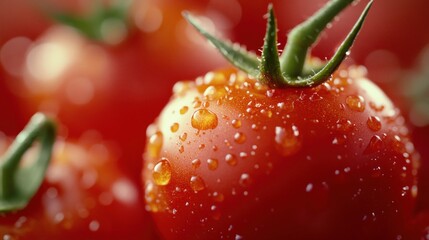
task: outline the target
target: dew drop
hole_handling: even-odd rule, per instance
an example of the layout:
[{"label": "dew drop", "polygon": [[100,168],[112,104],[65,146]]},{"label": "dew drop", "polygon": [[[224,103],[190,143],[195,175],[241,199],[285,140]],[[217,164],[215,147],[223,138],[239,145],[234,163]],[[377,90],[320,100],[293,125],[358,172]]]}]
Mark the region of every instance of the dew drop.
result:
[{"label": "dew drop", "polygon": [[196,192],[204,190],[206,186],[204,180],[199,176],[192,176],[190,179],[190,185],[192,190]]},{"label": "dew drop", "polygon": [[211,170],[216,170],[218,167],[218,160],[213,158],[208,158],[210,159],[207,159],[208,168]]},{"label": "dew drop", "polygon": [[183,106],[179,111],[181,115],[182,113],[182,115],[186,113],[188,110],[189,109],[188,106]]},{"label": "dew drop", "polygon": [[183,145],[180,145],[179,149],[178,149],[180,153],[183,153],[185,150]]},{"label": "dew drop", "polygon": [[353,125],[351,121],[347,119],[346,119],[342,118],[344,119],[339,119],[336,123],[336,128],[341,131],[345,132],[349,132],[353,129]]},{"label": "dew drop", "polygon": [[193,102],[193,106],[194,108],[198,108],[201,107],[202,103],[197,97]]},{"label": "dew drop", "polygon": [[380,112],[384,110],[384,106],[382,105],[375,105],[377,104],[373,102],[369,102],[369,105],[374,111],[379,112]]},{"label": "dew drop", "polygon": [[232,154],[228,154],[225,156],[225,160],[228,165],[232,166],[236,166],[238,162],[236,155]]},{"label": "dew drop", "polygon": [[369,154],[374,153],[380,150],[381,150],[383,142],[380,136],[376,135],[374,135],[370,140],[370,141],[367,147],[364,151],[364,154]]},{"label": "dew drop", "polygon": [[354,111],[361,112],[363,112],[365,109],[365,102],[363,97],[361,96],[355,95],[351,95],[346,98],[346,103],[349,108]]},{"label": "dew drop", "polygon": [[170,181],[171,177],[171,166],[169,162],[166,158],[163,158],[154,166],[152,174],[155,184],[162,186],[163,186],[167,185]]},{"label": "dew drop", "polygon": [[217,88],[214,86],[210,86],[208,87],[207,87],[203,94],[204,97],[209,100],[215,100],[220,99],[226,95],[227,93],[225,89],[226,88]]},{"label": "dew drop", "polygon": [[194,169],[196,169],[200,167],[201,163],[200,159],[193,159],[195,160],[191,160],[193,161],[191,162]]},{"label": "dew drop", "polygon": [[163,134],[160,132],[156,132],[149,138],[149,142],[147,148],[147,150],[149,157],[154,158],[158,158],[163,144]]},{"label": "dew drop", "polygon": [[222,193],[214,192],[213,195],[212,195],[215,202],[223,202],[224,200],[224,195]]},{"label": "dew drop", "polygon": [[185,132],[186,133],[182,133],[179,137],[179,138],[181,141],[185,141],[187,138],[187,133]]},{"label": "dew drop", "polygon": [[299,132],[298,128],[294,125],[293,124],[290,128],[286,128],[277,126],[275,129],[275,141],[277,145],[277,149],[285,156],[288,156],[293,154],[299,150],[301,145],[300,135]]},{"label": "dew drop", "polygon": [[198,109],[200,110],[195,111],[191,119],[191,124],[195,129],[202,130],[212,129],[216,128],[218,124],[218,120],[217,115],[209,110],[205,109]]},{"label": "dew drop", "polygon": [[244,133],[240,132],[236,133],[234,136],[234,140],[236,143],[243,144],[246,140],[246,135]]},{"label": "dew drop", "polygon": [[173,123],[170,127],[171,132],[173,132],[173,133],[178,131],[179,127],[179,124],[177,123]]},{"label": "dew drop", "polygon": [[231,122],[233,127],[236,128],[240,128],[241,126],[241,121],[238,119],[233,119],[235,120],[231,120],[233,121]]},{"label": "dew drop", "polygon": [[244,173],[240,176],[239,183],[240,185],[244,187],[248,187],[251,182],[250,175],[246,173]]},{"label": "dew drop", "polygon": [[367,125],[371,130],[375,132],[381,130],[382,126],[381,122],[379,118],[375,116],[370,116],[367,121]]}]

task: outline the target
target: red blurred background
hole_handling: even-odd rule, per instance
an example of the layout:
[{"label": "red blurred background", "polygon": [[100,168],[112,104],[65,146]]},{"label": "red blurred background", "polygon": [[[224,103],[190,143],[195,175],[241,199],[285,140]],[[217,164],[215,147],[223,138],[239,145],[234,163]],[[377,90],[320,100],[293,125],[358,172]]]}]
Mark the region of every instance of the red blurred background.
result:
[{"label": "red blurred background", "polygon": [[[327,0],[227,0],[140,0],[130,1],[123,22],[104,18],[99,30],[104,34],[102,39],[91,39],[49,17],[47,11],[72,14],[85,18],[92,15],[97,8],[93,1],[51,0],[16,0],[0,2],[0,131],[9,136],[15,136],[33,113],[42,111],[55,115],[61,124],[60,133],[65,138],[76,139],[88,131],[96,131],[105,139],[113,143],[119,153],[119,169],[140,185],[141,156],[145,144],[146,130],[168,100],[174,83],[180,80],[192,79],[212,69],[229,66],[214,49],[187,24],[181,16],[182,10],[188,10],[200,16],[205,26],[220,35],[241,43],[257,53],[261,46],[266,24],[263,17],[269,2],[273,3],[278,19],[280,48],[285,44],[288,31],[320,8]],[[374,4],[362,30],[351,51],[350,61],[367,66],[369,77],[386,91],[403,112],[412,132],[415,144],[422,156],[422,171],[428,176],[429,151],[426,146],[429,138],[429,36],[427,15],[429,0],[377,0]],[[322,59],[329,58],[357,19],[367,2],[357,0],[322,35],[312,53]],[[429,195],[429,178],[423,176],[421,185],[422,193]],[[114,5],[117,1],[104,0],[98,8]]]}]

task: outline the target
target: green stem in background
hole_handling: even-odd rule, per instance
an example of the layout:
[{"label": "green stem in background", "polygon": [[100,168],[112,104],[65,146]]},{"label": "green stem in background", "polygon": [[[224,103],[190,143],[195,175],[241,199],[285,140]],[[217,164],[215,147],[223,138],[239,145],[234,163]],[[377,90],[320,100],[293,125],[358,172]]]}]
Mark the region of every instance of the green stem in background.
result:
[{"label": "green stem in background", "polygon": [[[55,139],[56,131],[55,123],[44,114],[36,113],[31,119],[22,132],[18,134],[16,138],[5,153],[0,159],[0,212],[18,210],[24,208],[40,187],[45,175],[46,170],[49,164]],[[33,144],[35,140],[39,140],[41,145],[38,159],[28,165],[20,165],[23,155]]]},{"label": "green stem in background", "polygon": [[290,78],[295,78],[301,75],[307,55],[308,50],[316,41],[320,34],[333,19],[354,0],[332,0],[325,5],[325,6],[304,22],[292,29],[288,35],[288,41],[283,52],[283,54],[280,60],[282,65],[283,74]]},{"label": "green stem in background", "polygon": [[109,1],[109,6],[99,0],[94,2],[95,5],[92,11],[85,15],[61,11],[56,9],[51,6],[45,6],[44,8],[48,16],[56,21],[73,28],[88,38],[94,40],[112,44],[116,44],[122,40],[128,29],[128,14],[131,3],[131,0]]},{"label": "green stem in background", "polygon": [[305,66],[305,62],[308,49],[316,40],[320,33],[335,16],[348,5],[353,1],[349,0],[333,0],[327,4],[323,8],[307,21],[293,29],[289,37],[289,41],[280,57],[278,53],[277,32],[277,28],[273,8],[269,4],[266,36],[265,36],[261,60],[254,54],[247,51],[239,45],[218,39],[203,29],[192,15],[186,12],[184,16],[188,21],[192,25],[218,49],[223,56],[235,66],[261,82],[273,88],[296,87],[311,87],[322,83],[327,80],[343,61],[348,54],[348,52],[359,32],[368,13],[373,1],[369,2],[360,17],[333,56],[324,66],[317,66],[317,72],[308,75],[308,69],[314,69],[310,66]]}]

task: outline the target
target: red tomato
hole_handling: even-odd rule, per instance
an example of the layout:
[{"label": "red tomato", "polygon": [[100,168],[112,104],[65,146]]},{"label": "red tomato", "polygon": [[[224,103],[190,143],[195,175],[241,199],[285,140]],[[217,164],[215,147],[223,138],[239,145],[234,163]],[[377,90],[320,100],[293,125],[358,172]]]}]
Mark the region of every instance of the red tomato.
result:
[{"label": "red tomato", "polygon": [[[101,141],[89,132],[78,141],[58,140],[54,147],[53,159],[47,171],[44,183],[36,195],[25,209],[10,213],[3,213],[0,217],[0,238],[5,239],[77,239],[83,237],[93,239],[155,239],[150,227],[150,223],[140,203],[139,189],[130,179],[117,169],[116,157],[114,151],[110,148],[108,143]],[[4,151],[10,141],[0,134],[0,153]],[[35,149],[25,155],[29,160],[36,154]]]},{"label": "red tomato", "polygon": [[[135,1],[132,10],[129,14],[130,25],[123,40],[115,46],[89,40],[71,29],[61,25],[56,25],[47,30],[34,41],[27,38],[16,37],[9,40],[0,50],[5,57],[2,64],[7,73],[5,80],[10,89],[22,99],[20,108],[26,119],[36,111],[52,112],[68,129],[69,136],[76,137],[88,129],[94,129],[102,133],[106,139],[113,139],[120,144],[125,161],[119,165],[133,176],[136,181],[140,179],[139,172],[135,169],[141,169],[141,145],[145,138],[145,129],[168,100],[170,92],[159,90],[165,87],[169,89],[177,80],[194,76],[199,72],[217,67],[224,63],[220,56],[200,37],[194,38],[195,32],[185,35],[181,34],[187,27],[181,15],[182,10],[188,8],[197,10],[198,6],[192,7],[193,2],[185,3],[174,1]],[[213,57],[203,60],[196,58],[199,54]],[[177,64],[177,59],[183,59],[182,63],[194,67],[187,67]],[[128,137],[130,132],[134,133],[132,138]],[[141,112],[135,111],[142,108]]]},{"label": "red tomato", "polygon": [[335,73],[331,80],[315,88],[297,89],[270,89],[249,78],[244,73],[233,71],[221,71],[211,72],[193,82],[181,82],[175,85],[173,97],[164,109],[155,124],[148,130],[150,134],[146,152],[144,170],[145,198],[160,231],[165,239],[188,239],[192,238],[211,239],[335,239],[378,239],[403,237],[408,232],[406,225],[412,218],[416,200],[416,159],[413,146],[409,139],[407,128],[403,124],[404,120],[383,92],[365,77],[366,70],[361,66],[342,67]]}]

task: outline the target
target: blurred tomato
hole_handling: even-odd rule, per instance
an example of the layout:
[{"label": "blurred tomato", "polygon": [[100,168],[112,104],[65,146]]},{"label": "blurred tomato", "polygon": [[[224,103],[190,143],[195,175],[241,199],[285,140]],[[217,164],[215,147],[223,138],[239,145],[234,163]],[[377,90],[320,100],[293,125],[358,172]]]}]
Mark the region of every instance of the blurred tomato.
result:
[{"label": "blurred tomato", "polygon": [[[96,41],[86,38],[74,29],[58,24],[53,25],[34,40],[28,37],[16,36],[8,40],[0,49],[2,59],[1,64],[5,71],[4,80],[11,91],[20,98],[20,108],[25,119],[36,111],[52,112],[68,129],[69,137],[76,137],[88,129],[94,129],[102,133],[106,139],[115,139],[120,145],[125,163],[119,165],[130,173],[135,180],[139,179],[140,172],[135,170],[141,168],[141,151],[145,137],[145,129],[168,100],[172,85],[177,81],[184,78],[192,78],[201,72],[221,66],[225,63],[217,53],[189,28],[188,34],[183,34],[188,27],[180,14],[186,9],[204,12],[206,5],[190,1],[179,2],[171,0],[155,1],[143,1],[134,1],[128,13],[128,26],[119,25],[106,19],[107,24],[101,24],[102,31],[113,30],[105,41]],[[199,59],[199,55],[210,56],[203,60]]]},{"label": "blurred tomato", "polygon": [[[78,140],[58,140],[55,144],[52,162],[48,169],[44,182],[36,195],[25,209],[11,213],[3,213],[0,217],[0,238],[5,239],[76,239],[83,236],[92,239],[155,239],[151,229],[149,220],[146,216],[140,199],[139,188],[123,173],[117,169],[117,157],[114,148],[89,131]],[[11,140],[0,133],[0,152],[4,152]],[[23,161],[27,161],[34,158],[37,149],[30,149]]]}]

